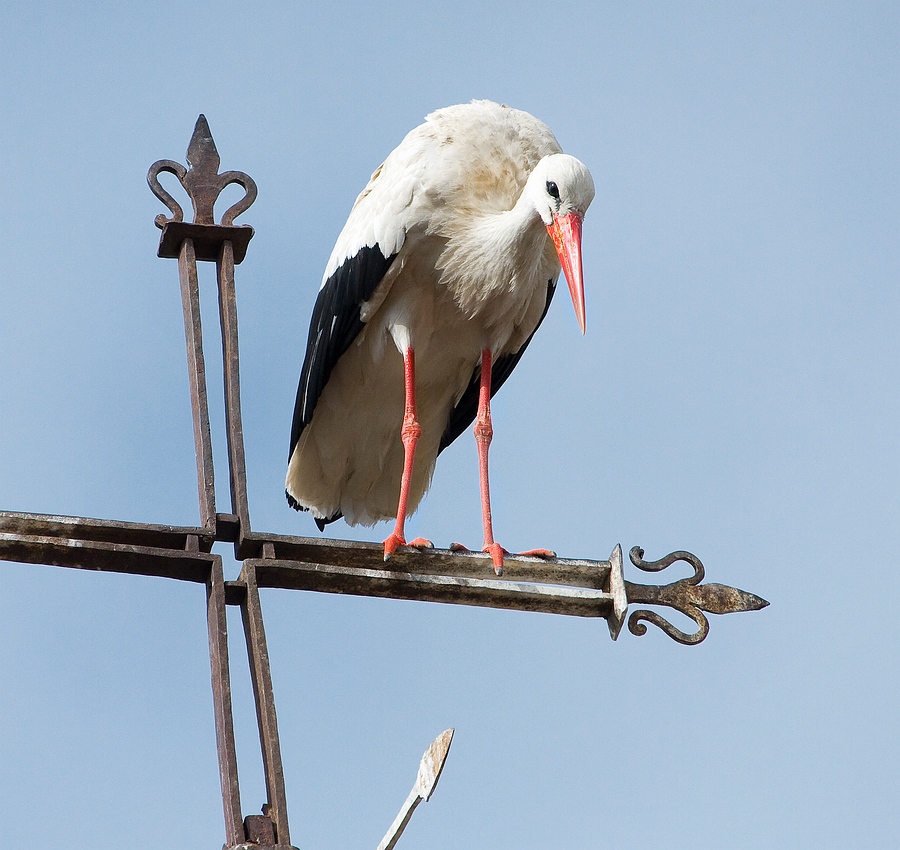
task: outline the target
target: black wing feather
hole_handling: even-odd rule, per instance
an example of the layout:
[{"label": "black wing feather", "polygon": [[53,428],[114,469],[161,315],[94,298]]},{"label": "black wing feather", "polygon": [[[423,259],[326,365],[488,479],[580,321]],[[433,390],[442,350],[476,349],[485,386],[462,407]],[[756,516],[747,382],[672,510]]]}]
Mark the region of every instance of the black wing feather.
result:
[{"label": "black wing feather", "polygon": [[[311,422],[316,405],[336,364],[365,326],[360,317],[360,305],[371,297],[396,256],[386,257],[377,243],[373,246],[365,246],[353,257],[346,260],[327,280],[318,294],[311,320],[305,358],[302,369],[295,403],[288,459],[290,459],[304,429]],[[298,510],[303,508],[287,494],[290,505]],[[320,528],[338,516],[325,520],[316,520]]]},{"label": "black wing feather", "polygon": [[[476,417],[480,392],[480,363],[475,369],[469,385],[452,411],[446,428],[440,443],[439,452],[441,452],[466,430]],[[547,287],[547,300],[542,314],[534,330],[519,350],[514,353],[499,357],[492,365],[491,376],[491,398],[500,389],[518,363],[547,313],[556,287],[556,281],[550,280]]]}]

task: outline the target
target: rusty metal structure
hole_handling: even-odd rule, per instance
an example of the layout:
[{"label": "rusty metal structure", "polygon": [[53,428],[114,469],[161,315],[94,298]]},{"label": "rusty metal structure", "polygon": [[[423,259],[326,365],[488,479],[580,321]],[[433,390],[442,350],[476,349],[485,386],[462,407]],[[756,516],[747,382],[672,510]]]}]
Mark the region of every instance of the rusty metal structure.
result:
[{"label": "rusty metal structure", "polygon": [[[386,566],[381,545],[273,534],[252,530],[247,496],[241,410],[235,267],[244,260],[254,228],[233,223],[256,200],[257,186],[248,175],[236,171],[218,172],[220,159],[204,115],[199,116],[187,153],[188,168],[171,160],[158,161],[149,169],[148,184],[171,214],[156,216],[162,233],[157,256],[177,259],[182,294],[199,495],[199,525],[186,527],[0,511],[0,560],[151,576],[204,584],[216,735],[227,849],[292,850],[274,699],[259,591],[263,587],[417,600],[603,618],[616,640],[632,605],[668,606],[693,619],[697,631],[683,632],[653,610],[635,609],[626,622],[633,635],[645,635],[648,621],[682,644],[696,644],[707,638],[708,615],[761,609],[769,603],[753,594],[718,584],[703,584],[704,567],[696,556],[682,550],[648,562],[639,546],[630,550],[630,562],[641,571],[658,572],[681,560],[693,568],[692,576],[662,585],[644,585],[624,580],[622,548],[616,546],[608,560],[560,559],[549,561],[509,555],[502,577],[493,576],[490,555],[439,550],[400,550]],[[260,815],[243,816],[239,792],[227,643],[226,609],[230,605],[241,609],[258,723],[267,798]],[[198,261],[216,262],[223,359],[226,428],[231,504],[229,513],[219,512],[216,501],[197,267]],[[158,181],[162,171],[177,177],[193,204],[193,222],[185,222],[183,209]],[[242,567],[237,580],[225,581],[221,556],[211,552],[215,542],[230,543]],[[428,796],[418,783],[397,820],[398,830],[384,838],[383,846],[393,846],[419,800]],[[213,208],[221,191],[236,182],[246,193],[215,222]],[[443,762],[432,770],[436,783]]]}]

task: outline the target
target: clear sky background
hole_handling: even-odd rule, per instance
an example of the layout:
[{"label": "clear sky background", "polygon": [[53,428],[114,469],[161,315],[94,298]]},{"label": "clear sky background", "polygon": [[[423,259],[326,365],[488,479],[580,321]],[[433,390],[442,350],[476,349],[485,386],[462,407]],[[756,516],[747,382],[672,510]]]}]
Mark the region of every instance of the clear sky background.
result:
[{"label": "clear sky background", "polygon": [[[643,546],[651,559],[685,548],[705,561],[709,580],[744,588],[772,601],[764,612],[715,618],[705,644],[682,648],[657,631],[611,643],[603,621],[279,591],[263,593],[294,845],[321,850],[375,847],[409,790],[423,749],[446,726],[458,729],[440,787],[403,836],[401,848],[760,848],[900,846],[897,610],[900,603],[900,296],[899,273],[900,9],[892,2],[481,3],[8,3],[0,9],[0,506],[7,509],[189,525],[198,522],[193,447],[176,263],[156,258],[155,214],[165,211],[144,183],[151,162],[183,158],[198,113],[206,113],[226,169],[246,170],[260,186],[258,203],[240,219],[258,232],[237,274],[246,448],[254,529],[316,536],[312,520],[287,509],[282,487],[296,382],[320,274],[354,198],[386,154],[434,107],[489,97],[534,113],[593,171],[598,194],[584,225],[588,334],[582,339],[564,289],[495,407],[494,476],[496,536],[510,549],[546,546],[572,557],[605,558],[616,544]],[[201,587],[158,580],[0,563],[0,818],[40,848],[221,847],[223,835]],[[411,534],[480,544],[475,448],[468,433],[441,457],[430,496],[408,526]],[[255,813],[264,798],[239,619],[230,620],[244,813]],[[355,531],[337,523],[335,535],[381,541],[389,528]],[[204,268],[205,309],[213,306],[211,269]],[[218,350],[209,311],[207,356]]]}]

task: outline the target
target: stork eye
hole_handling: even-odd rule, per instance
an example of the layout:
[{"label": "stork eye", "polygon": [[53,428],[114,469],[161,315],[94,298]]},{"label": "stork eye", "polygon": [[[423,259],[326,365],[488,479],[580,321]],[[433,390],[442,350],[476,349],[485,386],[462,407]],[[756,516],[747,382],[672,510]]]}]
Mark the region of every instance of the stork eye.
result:
[{"label": "stork eye", "polygon": [[554,198],[558,200],[560,199],[559,189],[556,183],[552,181],[548,181],[546,184],[546,189],[549,195]]}]

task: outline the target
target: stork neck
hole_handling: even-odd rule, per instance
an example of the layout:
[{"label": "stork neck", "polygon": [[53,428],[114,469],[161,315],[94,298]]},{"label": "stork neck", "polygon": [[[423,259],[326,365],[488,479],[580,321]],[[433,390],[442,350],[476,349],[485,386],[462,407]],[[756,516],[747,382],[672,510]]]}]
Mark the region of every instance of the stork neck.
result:
[{"label": "stork neck", "polygon": [[533,204],[521,198],[511,209],[475,217],[471,215],[455,222],[457,228],[449,237],[438,264],[442,271],[442,278],[458,307],[469,317],[490,313],[494,320],[510,311],[521,311],[521,296],[537,292],[553,274],[552,251],[548,254],[549,240],[547,230]]},{"label": "stork neck", "polygon": [[496,216],[493,223],[494,231],[494,238],[502,248],[514,255],[536,262],[546,247],[547,239],[546,228],[532,203],[522,194],[512,209]]}]

